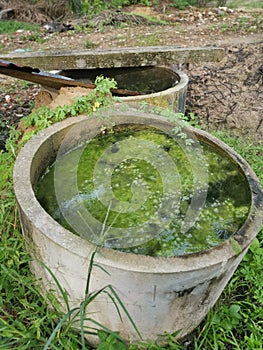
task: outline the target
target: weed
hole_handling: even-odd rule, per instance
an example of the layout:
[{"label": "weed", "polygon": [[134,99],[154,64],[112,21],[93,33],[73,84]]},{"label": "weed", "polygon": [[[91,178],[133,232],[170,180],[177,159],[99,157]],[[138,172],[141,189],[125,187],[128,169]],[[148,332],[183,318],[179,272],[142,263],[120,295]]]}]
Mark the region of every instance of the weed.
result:
[{"label": "weed", "polygon": [[172,334],[166,333],[162,336],[162,343],[167,345],[164,346],[156,342],[151,343],[149,342],[142,342],[138,344],[134,344],[129,347],[129,350],[160,350],[164,349],[171,350],[184,350],[185,348],[184,346],[180,345],[180,344],[176,338],[176,337],[179,333],[180,332],[176,332]]},{"label": "weed", "polygon": [[32,31],[37,33],[40,32],[39,26],[37,25],[24,22],[12,21],[0,21],[0,34],[7,34],[7,33],[11,34],[15,32],[20,29],[25,30]]},{"label": "weed", "polygon": [[[98,296],[104,293],[108,296],[115,306],[119,316],[121,319],[120,307],[134,328],[139,337],[141,337],[139,332],[136,326],[126,308],[122,302],[114,288],[110,284],[97,291],[90,291],[91,272],[95,266],[102,269],[106,274],[107,272],[102,267],[94,262],[96,251],[91,254],[87,275],[87,279],[84,299],[79,306],[71,309],[69,305],[68,295],[63,289],[53,272],[46,266],[42,264],[42,266],[46,268],[51,275],[52,279],[55,283],[62,296],[67,309],[67,312],[60,319],[46,343],[43,350],[48,350],[52,343],[57,333],[61,334],[63,331],[64,336],[72,332],[72,328],[76,328],[79,324],[82,349],[87,349],[86,344],[86,336],[97,334],[98,326],[100,330],[98,334],[101,341],[99,348],[102,349],[127,349],[124,341],[117,333],[112,331],[91,317],[87,317],[88,313],[88,308],[91,303],[95,301]],[[94,326],[86,326],[87,321]]]},{"label": "weed", "polygon": [[169,6],[177,8],[180,10],[184,10],[185,8],[191,4],[191,1],[185,0],[178,0],[180,1],[176,0],[178,1],[173,1],[173,2],[169,4]]},{"label": "weed", "polygon": [[[96,78],[95,83],[96,87],[88,96],[76,98],[75,102],[71,105],[64,105],[63,107],[59,106],[55,109],[51,109],[45,106],[41,107],[37,110],[33,112],[28,116],[22,119],[23,124],[27,127],[31,126],[35,127],[33,133],[41,130],[57,122],[61,121],[70,116],[76,116],[82,113],[90,114],[95,111],[100,107],[105,107],[112,103],[112,98],[110,92],[111,89],[116,87],[116,83],[114,80],[100,76]],[[28,140],[28,134],[26,134],[23,139],[23,144]]]},{"label": "weed", "polygon": [[155,33],[141,34],[137,36],[136,40],[138,41],[137,45],[142,46],[155,46],[160,44],[160,37],[158,32],[155,32]]},{"label": "weed", "polygon": [[127,345],[116,336],[116,333],[108,334],[107,332],[100,330],[99,329],[98,334],[100,341],[100,343],[98,347],[97,346],[97,350],[125,350],[127,349]]},{"label": "weed", "polygon": [[10,85],[9,83],[7,87],[5,84],[0,85],[0,92],[4,94],[16,93],[15,94],[15,96],[18,90],[27,89],[31,83],[28,82],[23,80],[16,80],[14,79]]},{"label": "weed", "polygon": [[243,16],[239,18],[234,22],[228,22],[222,23],[220,28],[222,32],[230,31],[235,32],[257,32],[261,30],[261,23],[257,16],[254,16],[248,17]]},{"label": "weed", "polygon": [[87,40],[85,44],[85,46],[88,50],[89,49],[93,48],[97,46],[96,44],[89,40]]},{"label": "weed", "polygon": [[43,44],[45,41],[46,40],[42,38],[41,33],[37,32],[30,34],[27,39],[26,37],[25,40],[27,40],[39,43],[39,44]]}]

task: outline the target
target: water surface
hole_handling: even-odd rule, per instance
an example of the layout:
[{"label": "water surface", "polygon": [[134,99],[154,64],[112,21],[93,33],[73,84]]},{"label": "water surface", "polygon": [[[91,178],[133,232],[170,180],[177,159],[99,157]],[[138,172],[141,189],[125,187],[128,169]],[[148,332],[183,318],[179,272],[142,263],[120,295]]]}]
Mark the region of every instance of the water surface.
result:
[{"label": "water surface", "polygon": [[224,153],[206,143],[202,143],[197,147],[183,137],[179,140],[157,129],[137,126],[124,129],[116,128],[112,131],[101,134],[85,144],[67,153],[58,161],[49,167],[39,181],[36,192],[37,198],[46,211],[63,226],[86,239],[107,247],[140,254],[155,256],[172,256],[203,251],[219,244],[237,232],[246,219],[250,206],[250,194],[247,182],[239,167]]}]

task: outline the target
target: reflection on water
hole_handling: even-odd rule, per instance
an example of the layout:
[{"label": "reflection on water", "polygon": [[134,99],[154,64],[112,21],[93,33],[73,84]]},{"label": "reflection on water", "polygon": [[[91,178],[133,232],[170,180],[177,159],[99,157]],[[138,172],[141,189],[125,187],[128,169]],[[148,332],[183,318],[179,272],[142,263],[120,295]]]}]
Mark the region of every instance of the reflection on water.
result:
[{"label": "reflection on water", "polygon": [[113,78],[117,83],[117,87],[120,89],[124,89],[141,92],[145,94],[148,94],[165,90],[174,86],[178,84],[179,80],[179,76],[174,72],[170,69],[163,67],[151,67],[136,67],[122,68],[100,69],[81,69],[67,70],[63,70],[58,74],[77,80],[90,83],[94,83],[97,76],[103,75],[104,77]]}]

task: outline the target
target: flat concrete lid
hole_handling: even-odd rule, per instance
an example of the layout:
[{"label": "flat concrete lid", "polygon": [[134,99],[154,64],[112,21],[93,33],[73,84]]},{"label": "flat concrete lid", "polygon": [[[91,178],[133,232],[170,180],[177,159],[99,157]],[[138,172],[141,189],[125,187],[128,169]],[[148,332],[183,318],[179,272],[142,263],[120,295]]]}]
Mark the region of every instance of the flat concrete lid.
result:
[{"label": "flat concrete lid", "polygon": [[151,46],[147,47],[132,47],[88,50],[52,51],[13,53],[5,54],[1,55],[2,59],[25,65],[36,67],[40,68],[44,70],[49,70],[97,68],[128,67],[154,65],[167,65],[183,63],[218,62],[224,58],[225,52],[224,48],[212,47],[197,47],[183,48],[175,46]]}]

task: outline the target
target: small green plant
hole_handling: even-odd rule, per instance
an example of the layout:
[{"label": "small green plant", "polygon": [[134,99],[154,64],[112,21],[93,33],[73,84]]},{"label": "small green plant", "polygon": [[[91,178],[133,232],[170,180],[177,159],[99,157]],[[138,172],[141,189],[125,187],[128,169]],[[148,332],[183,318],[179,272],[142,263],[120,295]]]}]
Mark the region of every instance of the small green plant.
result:
[{"label": "small green plant", "polygon": [[209,1],[210,0],[174,0],[173,2],[169,4],[170,6],[175,7],[181,10],[185,9],[187,6],[191,6],[206,7]]},{"label": "small green plant", "polygon": [[172,7],[178,8],[179,10],[183,10],[193,2],[186,0],[174,0],[173,2],[169,4]]},{"label": "small green plant", "polygon": [[[20,89],[27,89],[31,83],[28,82],[23,80],[13,80],[11,83],[6,86],[5,84],[1,85],[0,86],[0,92],[6,94],[15,93]],[[15,95],[16,97],[16,94]]]},{"label": "small green plant", "polygon": [[[81,96],[77,98],[75,102],[71,105],[58,106],[57,108],[51,109],[46,106],[41,107],[27,116],[21,119],[23,126],[32,129],[22,136],[21,130],[11,127],[9,137],[6,142],[6,149],[15,157],[19,149],[35,134],[41,130],[50,126],[54,123],[61,121],[70,116],[76,116],[82,113],[90,114],[96,112],[98,108],[104,108],[110,105],[113,99],[110,92],[111,89],[116,88],[116,82],[112,79],[101,76],[97,76],[95,83],[96,87],[88,96]],[[17,142],[23,136],[19,143]]]},{"label": "small green plant", "polygon": [[[112,99],[110,91],[111,89],[116,88],[116,82],[109,78],[104,78],[102,75],[96,78],[95,83],[96,87],[89,95],[84,97],[82,96],[78,97],[72,105],[64,105],[63,107],[59,106],[55,109],[51,109],[45,106],[41,107],[37,110],[33,112],[28,116],[22,119],[23,125],[27,127],[34,127],[33,133],[41,130],[57,122],[61,121],[70,116],[76,116],[82,113],[90,114],[94,112],[99,108],[106,107],[112,103]],[[23,139],[24,142],[28,140],[29,135],[27,133]]]},{"label": "small green plant", "polygon": [[221,31],[224,32],[228,30],[229,30],[229,24],[225,23],[222,23],[221,26]]},{"label": "small green plant", "polygon": [[[177,331],[172,334],[166,333],[165,334],[161,336],[161,340],[159,344],[158,342],[140,342],[137,344],[131,344],[128,349],[131,350],[164,350],[162,349],[171,350],[185,350],[185,347],[182,345],[180,343],[176,338],[180,332],[181,331]],[[166,345],[162,345],[160,343],[162,343]]]},{"label": "small green plant", "polygon": [[160,41],[157,33],[153,33],[151,34],[146,36],[142,34],[141,34],[136,38],[138,41],[138,45],[141,46],[153,46],[158,45]]},{"label": "small green plant", "polygon": [[222,32],[230,31],[235,32],[257,32],[261,30],[262,28],[262,24],[258,18],[259,17],[255,16],[248,17],[243,16],[239,18],[234,22],[228,22],[230,21],[220,24],[220,28]]},{"label": "small green plant", "polygon": [[128,348],[126,344],[122,341],[119,338],[117,334],[113,332],[109,334],[109,333],[106,332],[99,329],[98,334],[100,341],[100,343],[98,347],[97,346],[97,350],[127,350]]},{"label": "small green plant", "polygon": [[89,49],[93,48],[97,46],[96,44],[89,40],[87,40],[85,44],[85,46],[88,50]]},{"label": "small green plant", "polygon": [[90,26],[85,25],[81,24],[76,24],[75,27],[75,31],[78,33],[88,33],[90,30]]},{"label": "small green plant", "polygon": [[44,43],[45,41],[46,40],[42,38],[41,33],[37,32],[35,32],[31,34],[27,37],[29,38],[25,38],[26,41],[28,39],[30,41],[36,42],[40,44]]}]

